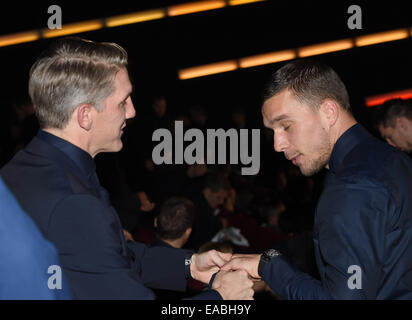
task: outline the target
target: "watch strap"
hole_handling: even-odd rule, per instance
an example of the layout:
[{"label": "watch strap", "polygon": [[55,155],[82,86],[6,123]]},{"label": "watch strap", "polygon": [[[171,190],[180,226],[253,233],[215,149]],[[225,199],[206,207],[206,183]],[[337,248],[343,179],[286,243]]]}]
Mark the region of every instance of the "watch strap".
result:
[{"label": "watch strap", "polygon": [[269,260],[263,253],[260,258],[260,260],[258,266],[258,273],[261,278],[263,277],[263,272],[265,268],[265,267],[269,261]]},{"label": "watch strap", "polygon": [[261,278],[263,277],[263,275],[266,265],[273,259],[277,257],[282,254],[278,251],[273,249],[270,249],[266,251],[261,255],[258,267],[258,273]]}]

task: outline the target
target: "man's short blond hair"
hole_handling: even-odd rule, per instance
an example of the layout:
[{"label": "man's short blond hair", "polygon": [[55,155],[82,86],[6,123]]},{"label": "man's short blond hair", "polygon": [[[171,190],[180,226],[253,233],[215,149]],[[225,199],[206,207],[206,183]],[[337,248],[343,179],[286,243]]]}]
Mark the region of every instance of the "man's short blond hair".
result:
[{"label": "man's short blond hair", "polygon": [[82,104],[89,104],[95,107],[98,111],[102,111],[104,107],[103,102],[114,90],[114,80],[118,71],[127,67],[128,57],[126,51],[120,46],[114,43],[100,43],[75,37],[61,39],[52,44],[39,58],[30,69],[29,92],[41,128],[53,128],[64,129],[75,109]]}]

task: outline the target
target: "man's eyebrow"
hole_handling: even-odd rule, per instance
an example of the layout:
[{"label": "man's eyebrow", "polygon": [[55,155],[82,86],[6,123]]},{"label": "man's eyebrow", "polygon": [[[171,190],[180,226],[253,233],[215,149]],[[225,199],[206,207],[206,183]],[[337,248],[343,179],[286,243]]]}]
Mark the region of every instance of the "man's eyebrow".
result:
[{"label": "man's eyebrow", "polygon": [[272,125],[277,122],[282,120],[290,118],[289,117],[289,116],[285,114],[284,114],[282,115],[281,115],[277,117],[273,118],[269,120],[269,124]]},{"label": "man's eyebrow", "polygon": [[129,98],[133,92],[133,89],[131,89],[122,101],[128,100],[126,99]]}]

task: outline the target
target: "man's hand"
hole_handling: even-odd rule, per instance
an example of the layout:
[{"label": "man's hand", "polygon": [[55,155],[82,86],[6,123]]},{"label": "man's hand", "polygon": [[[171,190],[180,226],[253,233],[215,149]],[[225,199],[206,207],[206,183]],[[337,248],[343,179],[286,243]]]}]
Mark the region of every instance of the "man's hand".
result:
[{"label": "man's hand", "polygon": [[225,253],[219,252],[215,250],[211,250],[200,254],[193,254],[191,260],[191,265],[190,272],[191,270],[191,275],[194,279],[202,282],[208,284],[213,274],[219,271],[221,267],[227,263],[231,259],[232,255],[231,253]]},{"label": "man's hand", "polygon": [[256,279],[260,279],[258,272],[258,267],[260,260],[261,254],[235,254],[229,262],[224,265],[221,269],[226,271],[235,270],[243,270],[247,272],[249,276]]},{"label": "man's hand", "polygon": [[123,229],[123,233],[126,241],[133,241],[133,242],[135,241],[133,237],[130,232],[125,229]]},{"label": "man's hand", "polygon": [[216,276],[214,280],[212,285],[212,289],[217,290],[224,300],[253,300],[254,291],[252,287],[253,287],[253,280],[249,279],[248,274],[243,270],[233,271],[225,271],[221,270]]},{"label": "man's hand", "polygon": [[150,202],[150,201],[148,198],[146,193],[144,192],[137,192],[136,194],[138,197],[141,203],[141,209],[142,211],[147,212],[151,211],[155,207],[155,203]]}]

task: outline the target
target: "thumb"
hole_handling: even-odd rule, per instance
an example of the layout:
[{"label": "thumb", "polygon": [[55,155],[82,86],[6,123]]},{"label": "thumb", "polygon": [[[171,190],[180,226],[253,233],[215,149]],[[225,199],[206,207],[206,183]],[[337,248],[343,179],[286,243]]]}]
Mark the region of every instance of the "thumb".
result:
[{"label": "thumb", "polygon": [[237,269],[236,267],[235,260],[232,260],[228,262],[221,267],[221,270],[228,271],[232,270],[236,270]]},{"label": "thumb", "polygon": [[219,252],[219,251],[217,252],[220,257],[226,262],[229,262],[230,261],[232,257],[232,253],[227,253]]},{"label": "thumb", "polygon": [[215,251],[212,253],[213,257],[213,263],[218,266],[221,267],[231,260],[232,254],[230,253],[224,253],[217,251]]}]

